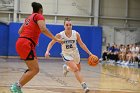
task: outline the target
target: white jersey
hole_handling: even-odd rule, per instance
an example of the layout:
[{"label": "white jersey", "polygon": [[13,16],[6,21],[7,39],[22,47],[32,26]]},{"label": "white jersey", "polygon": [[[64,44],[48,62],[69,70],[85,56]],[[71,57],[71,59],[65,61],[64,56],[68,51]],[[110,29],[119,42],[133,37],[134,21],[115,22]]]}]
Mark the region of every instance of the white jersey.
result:
[{"label": "white jersey", "polygon": [[139,53],[139,49],[140,51],[139,47],[132,47],[131,50],[132,53]]},{"label": "white jersey", "polygon": [[60,32],[61,38],[64,42],[62,45],[62,53],[69,53],[73,51],[78,50],[77,45],[77,40],[76,31],[74,30],[72,30],[72,34],[71,37],[67,37],[65,33],[65,31]]},{"label": "white jersey", "polygon": [[65,35],[65,31],[60,32],[61,38],[64,42],[61,46],[62,50],[62,56],[64,61],[66,62],[71,60],[75,60],[73,61],[77,64],[79,64],[80,60],[80,56],[79,53],[77,46],[77,38],[76,31],[74,30],[72,30],[72,34],[70,38]]}]

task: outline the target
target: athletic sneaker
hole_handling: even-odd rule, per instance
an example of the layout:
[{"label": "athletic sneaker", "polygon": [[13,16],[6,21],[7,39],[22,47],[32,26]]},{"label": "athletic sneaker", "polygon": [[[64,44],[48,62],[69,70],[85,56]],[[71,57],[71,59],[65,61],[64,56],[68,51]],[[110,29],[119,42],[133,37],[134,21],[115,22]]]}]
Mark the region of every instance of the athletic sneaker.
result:
[{"label": "athletic sneaker", "polygon": [[63,66],[63,74],[66,78],[66,76],[69,71],[67,69],[67,65],[65,63]]},{"label": "athletic sneaker", "polygon": [[128,64],[129,66],[129,61],[128,61],[125,63],[123,64],[127,66]]},{"label": "athletic sneaker", "polygon": [[87,83],[83,83],[82,86],[84,90],[85,93],[88,93],[90,91],[86,84]]},{"label": "athletic sneaker", "polygon": [[17,87],[17,83],[13,84],[10,88],[11,93],[24,93],[20,90],[22,89],[18,86]]}]

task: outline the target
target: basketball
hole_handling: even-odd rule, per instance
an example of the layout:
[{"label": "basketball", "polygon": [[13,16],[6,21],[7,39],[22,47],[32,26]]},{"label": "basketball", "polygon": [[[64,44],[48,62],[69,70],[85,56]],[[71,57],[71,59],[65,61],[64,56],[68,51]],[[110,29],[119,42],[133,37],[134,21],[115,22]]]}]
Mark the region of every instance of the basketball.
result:
[{"label": "basketball", "polygon": [[91,66],[96,66],[99,62],[99,60],[97,56],[96,55],[93,55],[89,56],[88,60],[88,64]]}]

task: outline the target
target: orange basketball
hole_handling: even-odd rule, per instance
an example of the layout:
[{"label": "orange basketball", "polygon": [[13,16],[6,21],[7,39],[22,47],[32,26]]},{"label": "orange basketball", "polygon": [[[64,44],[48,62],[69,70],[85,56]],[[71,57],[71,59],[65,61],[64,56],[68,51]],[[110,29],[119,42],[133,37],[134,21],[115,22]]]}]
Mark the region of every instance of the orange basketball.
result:
[{"label": "orange basketball", "polygon": [[91,66],[96,66],[99,62],[99,60],[97,56],[96,55],[93,55],[89,56],[88,60],[88,64]]}]

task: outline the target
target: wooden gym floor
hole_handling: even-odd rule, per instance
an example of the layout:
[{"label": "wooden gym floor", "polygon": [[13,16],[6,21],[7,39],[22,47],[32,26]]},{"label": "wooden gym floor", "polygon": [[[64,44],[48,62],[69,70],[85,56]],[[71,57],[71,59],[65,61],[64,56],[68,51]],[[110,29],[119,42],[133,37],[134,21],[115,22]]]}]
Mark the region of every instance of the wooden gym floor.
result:
[{"label": "wooden gym floor", "polygon": [[[99,64],[99,65],[95,67],[91,67],[87,65],[86,60],[82,60],[81,62],[82,70],[81,72],[91,91],[88,93],[140,93],[140,69],[136,68],[124,67],[114,65],[106,64]],[[80,85],[72,73],[68,73],[67,77],[63,77],[62,70],[62,65],[65,63],[60,59],[46,59],[48,60],[42,59],[39,60],[40,69],[40,73],[36,76],[27,84],[22,88],[23,92],[24,93],[84,93]],[[9,89],[10,85],[16,81],[20,78],[22,74],[27,68],[25,64],[22,60],[16,59],[6,59],[0,58],[0,93],[10,93]]]}]

